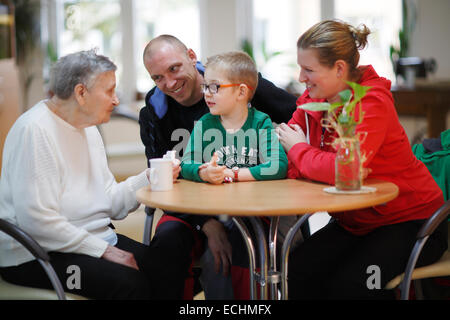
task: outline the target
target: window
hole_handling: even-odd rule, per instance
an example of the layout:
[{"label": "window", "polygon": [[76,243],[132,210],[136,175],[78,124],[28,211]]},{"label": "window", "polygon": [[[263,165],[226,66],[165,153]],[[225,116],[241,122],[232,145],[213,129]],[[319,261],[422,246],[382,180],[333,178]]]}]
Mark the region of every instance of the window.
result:
[{"label": "window", "polygon": [[[206,22],[202,28],[209,31],[211,19],[201,19],[200,15],[214,16],[220,14],[214,1],[205,6],[206,0],[41,0],[49,6],[48,38],[55,45],[59,57],[70,52],[90,49],[96,47],[99,53],[109,56],[118,66],[117,78],[119,98],[126,103],[135,100],[136,92],[145,93],[154,85],[142,63],[142,53],[149,40],[161,34],[173,34],[193,48],[201,61],[202,42],[200,30],[200,21]],[[304,89],[298,82],[299,69],[296,62],[296,43],[299,36],[314,24],[326,17],[335,17],[356,25],[364,22],[373,32],[369,39],[369,46],[361,52],[361,64],[372,63],[379,74],[394,81],[394,77],[389,55],[389,45],[397,42],[397,34],[401,24],[401,0],[382,0],[362,4],[357,0],[323,0],[319,1],[299,0],[245,0],[251,2],[252,9],[244,12],[244,19],[253,20],[253,31],[249,30],[255,59],[259,69],[265,77],[282,87],[292,86],[293,91],[300,92]],[[203,40],[204,52],[208,52],[208,48],[215,48],[225,40],[218,32],[217,36]],[[215,25],[214,28],[226,34],[227,26]],[[233,37],[229,37],[230,42],[229,49],[233,49]],[[200,11],[201,6],[209,9]],[[239,5],[236,10],[242,13]]]},{"label": "window", "polygon": [[200,20],[197,0],[136,0],[136,12],[135,27],[137,38],[137,45],[136,58],[137,64],[136,68],[137,72],[137,88],[139,92],[147,92],[150,88],[154,86],[154,83],[143,66],[142,57],[143,51],[147,43],[153,38],[162,34],[172,34],[188,45],[199,55],[200,53]]},{"label": "window", "polygon": [[374,2],[368,2],[363,5],[357,0],[335,0],[335,17],[356,26],[363,23],[373,32],[368,37],[369,42],[368,47],[361,51],[360,65],[372,64],[379,75],[394,81],[395,77],[392,65],[390,59],[389,46],[397,41],[398,31],[401,27],[402,17],[401,0],[381,0]]},{"label": "window", "polygon": [[253,42],[255,59],[259,70],[263,75],[273,82],[282,87],[286,87],[289,85],[299,86],[298,80],[299,69],[296,63],[296,43],[299,36],[311,26],[320,20],[320,1],[296,0],[281,0],[277,1],[263,0],[253,0],[254,14],[254,38]]},{"label": "window", "polygon": [[154,37],[161,34],[173,34],[191,46],[200,55],[200,30],[198,0],[57,0],[48,2],[51,7],[48,12],[54,12],[53,20],[56,25],[56,32],[51,41],[57,44],[57,51],[58,57],[77,51],[97,48],[98,53],[108,56],[117,66],[117,92],[122,102],[132,102],[135,98],[137,92],[147,92],[154,84],[148,75],[142,63],[142,55],[146,44]]},{"label": "window", "polygon": [[58,55],[63,56],[70,53],[81,50],[88,50],[96,47],[99,53],[108,56],[115,62],[118,67],[117,77],[119,80],[123,67],[121,53],[120,4],[118,0],[101,0],[93,1],[71,0],[66,0],[63,2],[64,14],[64,26],[59,36],[59,42]]},{"label": "window", "polygon": [[[360,64],[372,64],[379,74],[391,80],[395,79],[389,55],[389,46],[397,41],[397,34],[401,26],[402,16],[400,0],[384,0],[369,2],[362,4],[357,0],[339,0],[319,1],[297,0],[280,0],[275,2],[268,0],[253,0],[254,12],[254,38],[253,42],[256,61],[261,72],[270,80],[283,87],[294,86],[293,90],[301,93],[305,88],[298,83],[299,68],[296,64],[296,43],[300,35],[314,24],[324,19],[330,17],[343,20],[355,26],[364,23],[371,29],[372,33],[369,37],[369,45],[361,53]],[[268,51],[266,55],[262,54],[263,50]],[[272,54],[278,51],[282,53],[274,55]]]}]

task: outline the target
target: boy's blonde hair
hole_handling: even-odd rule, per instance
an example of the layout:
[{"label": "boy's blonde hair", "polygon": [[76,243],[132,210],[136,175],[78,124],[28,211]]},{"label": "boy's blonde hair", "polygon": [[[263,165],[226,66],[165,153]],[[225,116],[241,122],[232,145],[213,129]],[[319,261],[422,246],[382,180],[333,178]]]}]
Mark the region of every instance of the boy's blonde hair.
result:
[{"label": "boy's blonde hair", "polygon": [[223,71],[226,78],[233,83],[245,83],[249,88],[250,93],[248,99],[250,101],[254,95],[258,82],[258,74],[255,62],[253,60],[247,53],[239,51],[233,51],[215,55],[208,58],[204,68],[219,68]]}]

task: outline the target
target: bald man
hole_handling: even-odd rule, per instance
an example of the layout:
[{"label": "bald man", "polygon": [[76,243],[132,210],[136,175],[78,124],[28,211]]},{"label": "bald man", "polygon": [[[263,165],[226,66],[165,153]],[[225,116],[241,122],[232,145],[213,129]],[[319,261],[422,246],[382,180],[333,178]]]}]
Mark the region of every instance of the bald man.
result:
[{"label": "bald man", "polygon": [[[162,35],[155,38],[148,43],[144,51],[143,58],[144,65],[156,86],[147,93],[145,100],[146,105],[141,109],[139,119],[141,130],[141,138],[145,146],[146,155],[148,159],[162,157],[167,151],[175,149],[178,153],[178,158],[182,156],[195,122],[209,111],[200,88],[203,81],[204,67],[197,60],[196,54],[178,39],[170,35]],[[190,215],[171,212],[164,212],[163,221],[172,224],[173,230],[169,236],[173,237],[177,235],[176,228],[190,227],[201,238],[206,238],[209,248],[202,258],[202,282],[206,299],[229,299],[238,298],[240,294],[235,287],[233,295],[229,275],[227,257],[231,247],[226,234],[232,226],[230,222],[225,226],[216,219],[209,216]],[[279,88],[259,75],[258,86],[251,102],[252,106],[269,115],[274,123],[288,122],[296,108],[296,97]],[[216,275],[214,266],[222,266],[222,271]],[[166,235],[159,234],[161,239]]]},{"label": "bald man", "polygon": [[[180,157],[181,157],[188,140],[182,134],[191,132],[196,121],[209,111],[199,85],[203,82],[203,66],[197,61],[197,57],[194,51],[188,48],[178,39],[169,35],[162,35],[149,42],[144,51],[143,60],[145,67],[156,85],[146,96],[145,100],[146,106],[140,111],[141,137],[146,149],[146,154],[149,159],[163,156],[167,151],[176,148]],[[259,110],[269,115],[274,123],[288,122],[296,108],[296,97],[279,88],[259,75],[259,83],[251,104]],[[179,128],[187,131],[180,130],[175,132]]]}]

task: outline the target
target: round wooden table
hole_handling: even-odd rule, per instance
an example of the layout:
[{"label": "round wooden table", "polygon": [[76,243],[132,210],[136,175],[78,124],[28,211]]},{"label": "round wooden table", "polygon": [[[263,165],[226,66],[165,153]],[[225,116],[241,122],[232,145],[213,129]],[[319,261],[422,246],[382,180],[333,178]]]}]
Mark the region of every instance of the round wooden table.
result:
[{"label": "round wooden table", "polygon": [[[284,179],[282,180],[243,182],[215,185],[184,180],[177,180],[172,190],[163,192],[152,192],[149,186],[139,189],[136,194],[139,202],[150,207],[171,211],[195,214],[233,216],[234,221],[243,235],[249,255],[250,271],[250,295],[253,300],[257,296],[255,282],[260,284],[261,298],[267,299],[268,293],[267,282],[272,285],[271,299],[276,299],[277,283],[281,282],[282,297],[287,299],[287,263],[290,246],[294,235],[312,213],[322,211],[332,212],[345,211],[366,208],[386,203],[398,196],[398,188],[395,184],[378,180],[365,180],[363,185],[377,188],[375,192],[363,194],[332,194],[324,192],[325,184],[303,180]],[[275,249],[278,219],[282,215],[303,215],[290,230],[283,243],[281,266],[281,279],[275,263]],[[255,231],[257,244],[260,251],[260,274],[256,273],[255,248],[249,232],[241,217],[250,217],[250,221]],[[260,220],[255,217],[271,216],[271,224],[268,244]],[[270,250],[270,269],[267,265],[267,243]]]}]

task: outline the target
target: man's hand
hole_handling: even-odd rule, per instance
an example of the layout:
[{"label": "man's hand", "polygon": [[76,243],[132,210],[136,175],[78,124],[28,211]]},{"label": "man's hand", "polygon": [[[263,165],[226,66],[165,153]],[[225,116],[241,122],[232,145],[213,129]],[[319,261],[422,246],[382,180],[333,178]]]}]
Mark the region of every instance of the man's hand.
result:
[{"label": "man's hand", "polygon": [[216,273],[219,273],[221,264],[222,265],[223,275],[228,276],[232,258],[232,251],[231,244],[229,243],[227,235],[223,226],[220,222],[214,219],[210,219],[203,225],[202,230],[208,238],[208,245],[213,255],[215,264],[215,269]]},{"label": "man's hand", "polygon": [[113,246],[108,245],[107,248],[101,258],[110,261],[127,266],[134,269],[139,270],[138,266],[133,254],[129,252],[120,249]]},{"label": "man's hand", "polygon": [[295,144],[303,142],[307,143],[306,137],[303,131],[299,125],[295,124],[289,125],[282,123],[275,130],[275,131],[282,145],[287,153]]},{"label": "man's hand", "polygon": [[202,165],[199,168],[199,175],[202,180],[213,184],[222,184],[225,176],[225,172],[226,166],[218,166],[217,164],[218,156],[216,152],[212,157],[210,162]]}]

